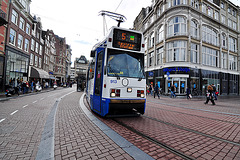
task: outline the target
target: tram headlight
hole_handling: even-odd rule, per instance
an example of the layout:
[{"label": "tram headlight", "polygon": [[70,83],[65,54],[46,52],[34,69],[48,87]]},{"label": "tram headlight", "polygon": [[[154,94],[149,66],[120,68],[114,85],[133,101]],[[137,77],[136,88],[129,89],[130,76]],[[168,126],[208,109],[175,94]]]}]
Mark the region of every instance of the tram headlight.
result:
[{"label": "tram headlight", "polygon": [[127,88],[127,92],[132,92],[132,88]]}]

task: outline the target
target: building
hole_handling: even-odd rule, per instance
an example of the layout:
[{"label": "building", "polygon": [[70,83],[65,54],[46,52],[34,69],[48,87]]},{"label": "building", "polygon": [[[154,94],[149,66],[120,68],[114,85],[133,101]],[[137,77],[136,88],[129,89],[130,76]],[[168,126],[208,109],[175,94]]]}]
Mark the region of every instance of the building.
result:
[{"label": "building", "polygon": [[134,22],[134,29],[144,32],[146,53],[145,56],[145,67],[147,83],[157,84],[162,88],[165,93],[168,93],[171,85],[175,85],[177,90],[177,94],[185,95],[186,88],[190,87],[193,93],[197,93],[204,94],[206,90],[207,85],[211,84],[215,84],[220,94],[232,94],[239,95],[240,55],[240,8],[234,4],[227,0],[153,0],[151,6],[142,9]]},{"label": "building", "polygon": [[32,31],[31,36],[32,34],[31,40],[31,51],[30,55],[29,72],[29,80],[33,80],[37,82],[38,81],[42,84],[43,82],[48,81],[49,77],[48,71],[43,70],[43,59],[44,51],[43,53],[44,44],[44,40],[42,36],[43,34],[41,19],[38,17],[37,19],[35,15],[33,18],[33,21]]},{"label": "building", "polygon": [[33,18],[30,13],[30,4],[31,0],[20,1],[18,0],[11,0],[10,2],[9,9],[8,24],[5,45],[5,70],[4,68],[5,74],[5,80],[4,84],[9,84],[10,81],[13,86],[17,86],[17,79],[21,80],[22,79],[23,81],[28,80],[28,71],[30,55],[30,51],[31,35]]},{"label": "building", "polygon": [[4,89],[4,70],[5,54],[5,41],[8,21],[8,12],[9,4],[9,0],[4,0],[6,1],[0,0],[0,91],[3,91]]},{"label": "building", "polygon": [[54,75],[59,79],[59,83],[67,82],[66,81],[66,75],[65,77],[66,71],[66,47],[67,47],[66,43],[66,39],[64,38],[58,37],[60,36],[55,35],[55,39],[56,41],[55,46],[56,50],[56,54],[54,58]]},{"label": "building", "polygon": [[66,70],[65,76],[66,74],[66,79],[69,83],[70,80],[71,70],[71,60],[72,52],[71,54],[72,50],[70,45],[66,45],[66,59],[65,64],[66,62],[66,67],[65,72]]}]

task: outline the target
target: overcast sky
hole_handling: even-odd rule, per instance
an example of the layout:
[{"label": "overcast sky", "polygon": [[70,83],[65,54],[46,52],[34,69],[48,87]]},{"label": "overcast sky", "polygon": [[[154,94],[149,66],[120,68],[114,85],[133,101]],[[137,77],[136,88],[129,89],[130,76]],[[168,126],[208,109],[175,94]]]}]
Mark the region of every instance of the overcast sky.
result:
[{"label": "overcast sky", "polygon": [[[122,23],[120,27],[129,28],[133,28],[133,22],[143,7],[151,6],[151,0],[67,0],[69,1],[61,0],[32,0],[30,7],[31,14],[41,18],[42,25],[44,30],[50,29],[54,31],[54,33],[61,37],[66,37],[67,44],[71,45],[72,51],[72,63],[76,57],[80,57],[81,55],[85,55],[88,60],[90,57],[90,52],[94,44],[96,44],[97,40],[101,40],[103,37],[103,17],[99,15],[99,11],[104,10],[119,13],[123,15],[127,18],[126,22]],[[107,17],[106,16],[106,20],[108,29],[112,26],[116,26],[117,22]],[[231,2],[239,6],[240,6],[240,0],[231,0]]]}]

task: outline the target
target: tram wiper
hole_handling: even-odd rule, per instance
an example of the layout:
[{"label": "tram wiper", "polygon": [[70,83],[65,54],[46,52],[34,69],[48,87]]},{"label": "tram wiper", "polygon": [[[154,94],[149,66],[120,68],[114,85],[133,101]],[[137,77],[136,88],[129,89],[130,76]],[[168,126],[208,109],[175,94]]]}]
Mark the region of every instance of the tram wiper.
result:
[{"label": "tram wiper", "polygon": [[109,63],[107,66],[109,70],[111,73],[112,75],[113,73],[116,78],[117,76],[117,80],[120,80],[120,76],[116,73],[114,71],[111,67]]}]

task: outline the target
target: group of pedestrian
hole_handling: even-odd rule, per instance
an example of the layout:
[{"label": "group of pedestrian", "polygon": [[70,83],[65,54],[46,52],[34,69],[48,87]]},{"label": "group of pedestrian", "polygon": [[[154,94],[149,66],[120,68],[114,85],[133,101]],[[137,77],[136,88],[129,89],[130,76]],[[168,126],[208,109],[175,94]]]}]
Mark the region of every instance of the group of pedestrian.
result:
[{"label": "group of pedestrian", "polygon": [[[219,93],[216,88],[214,84],[210,84],[212,85],[208,85],[206,95],[206,100],[205,104],[208,104],[209,101],[213,102],[212,103],[212,105],[215,105],[215,100],[217,100],[218,93]],[[157,82],[153,88],[153,84],[147,85],[146,90],[147,88],[147,95],[150,95],[151,94],[155,99],[156,95],[157,95],[160,100],[160,90],[161,90]],[[171,85],[170,90],[171,94],[170,97],[172,98],[176,98],[176,87],[175,85]],[[189,87],[187,87],[186,91],[187,99],[192,99],[191,91]]]},{"label": "group of pedestrian", "polygon": [[151,83],[148,87],[148,84],[146,89],[147,91],[147,95],[152,94],[150,95],[154,96],[155,99],[156,95],[158,96],[158,99],[160,99],[160,92],[161,90],[157,83],[156,84],[154,88],[152,84]]}]

